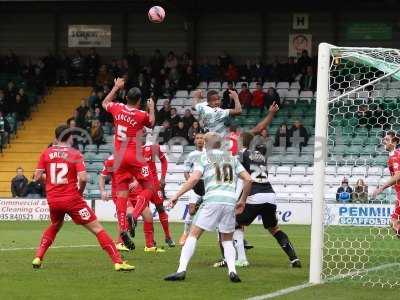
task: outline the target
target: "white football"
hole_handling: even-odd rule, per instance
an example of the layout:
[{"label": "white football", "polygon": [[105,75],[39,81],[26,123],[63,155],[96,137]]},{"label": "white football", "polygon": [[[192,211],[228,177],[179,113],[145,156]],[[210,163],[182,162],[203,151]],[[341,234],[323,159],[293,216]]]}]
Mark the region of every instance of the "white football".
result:
[{"label": "white football", "polygon": [[148,12],[148,17],[151,22],[156,23],[162,23],[165,17],[165,10],[160,6],[153,6]]}]

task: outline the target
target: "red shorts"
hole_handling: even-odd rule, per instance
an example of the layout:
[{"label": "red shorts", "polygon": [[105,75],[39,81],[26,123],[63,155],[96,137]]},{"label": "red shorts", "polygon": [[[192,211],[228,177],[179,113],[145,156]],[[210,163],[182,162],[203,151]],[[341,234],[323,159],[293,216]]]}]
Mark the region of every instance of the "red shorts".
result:
[{"label": "red shorts", "polygon": [[116,187],[116,191],[124,191],[128,190],[128,189],[133,177],[137,179],[140,184],[145,182],[149,182],[150,178],[150,174],[148,164],[144,161],[137,161],[134,151],[126,151],[118,166],[118,162],[117,158],[115,159],[117,167],[117,169],[114,173],[115,183]]},{"label": "red shorts", "polygon": [[64,202],[56,202],[49,204],[50,218],[52,223],[58,223],[64,220],[65,214],[69,215],[75,224],[79,225],[83,225],[97,220],[95,213],[93,211],[82,198],[72,201]]}]

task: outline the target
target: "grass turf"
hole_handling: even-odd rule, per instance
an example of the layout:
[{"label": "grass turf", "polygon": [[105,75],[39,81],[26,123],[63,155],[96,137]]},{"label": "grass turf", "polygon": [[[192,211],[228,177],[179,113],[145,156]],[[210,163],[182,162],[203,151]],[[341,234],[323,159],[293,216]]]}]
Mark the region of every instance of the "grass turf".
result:
[{"label": "grass turf", "polygon": [[[246,232],[246,238],[256,247],[248,252],[248,257],[251,264],[249,268],[237,270],[243,282],[235,285],[229,282],[226,269],[215,269],[210,266],[220,257],[215,233],[206,233],[199,242],[197,250],[190,264],[186,282],[163,282],[164,276],[175,271],[179,260],[180,248],[167,249],[166,253],[143,253],[144,243],[140,225],[136,240],[137,249],[133,253],[124,254],[124,258],[136,266],[136,271],[129,273],[113,272],[113,267],[107,256],[99,247],[55,248],[49,250],[42,270],[32,270],[31,263],[35,250],[17,248],[35,248],[46,225],[44,222],[0,222],[0,299],[7,299],[172,299],[242,299],[271,292],[306,282],[308,277],[309,255],[309,226],[282,226],[283,230],[289,235],[303,263],[303,269],[293,269],[289,268],[287,259],[273,238],[260,225],[252,225]],[[312,287],[276,299],[376,299],[377,297],[387,299],[398,299],[396,289],[365,288],[360,285],[341,282]],[[55,246],[96,245],[97,239],[82,228],[67,222],[58,237]],[[171,224],[173,235],[177,241],[182,230],[182,224]],[[155,224],[156,235],[158,244],[162,244],[161,225]],[[104,223],[107,230],[115,236],[116,225],[112,223]],[[17,249],[10,252],[3,249]]]}]

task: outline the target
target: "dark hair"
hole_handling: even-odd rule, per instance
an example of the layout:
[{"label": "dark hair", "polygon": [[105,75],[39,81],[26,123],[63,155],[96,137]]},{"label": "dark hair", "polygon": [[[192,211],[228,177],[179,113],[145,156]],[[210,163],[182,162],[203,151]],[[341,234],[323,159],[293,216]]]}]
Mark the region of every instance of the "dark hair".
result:
[{"label": "dark hair", "polygon": [[229,81],[228,80],[227,85],[234,85],[233,81]]},{"label": "dark hair", "polygon": [[16,171],[20,170],[24,171],[24,169],[20,166],[19,165],[16,169]]},{"label": "dark hair", "polygon": [[127,102],[129,104],[134,105],[138,103],[141,100],[142,94],[140,89],[136,87],[132,87],[128,92],[126,96]]},{"label": "dark hair", "polygon": [[247,88],[248,87],[247,83],[242,83],[243,84],[240,86],[245,87]]},{"label": "dark hair", "polygon": [[66,122],[69,127],[71,122],[71,121],[75,121],[75,119],[76,118],[72,117],[66,120],[68,121]]},{"label": "dark hair", "polygon": [[235,124],[231,124],[229,128],[229,129],[231,132],[235,132],[236,131],[238,126]]},{"label": "dark hair", "polygon": [[392,142],[395,142],[397,145],[400,141],[400,138],[399,137],[395,131],[390,131],[386,132],[386,135],[388,135],[392,137]]},{"label": "dark hair", "polygon": [[59,125],[55,130],[55,135],[56,139],[60,141],[60,142],[64,142],[68,140],[72,134],[72,132],[67,125],[63,124],[61,125]]},{"label": "dark hair", "polygon": [[243,132],[241,135],[243,147],[248,148],[250,147],[251,142],[253,139],[254,135],[252,133],[248,132]]},{"label": "dark hair", "polygon": [[215,95],[219,95],[219,93],[217,91],[213,90],[209,91],[208,90],[207,97],[207,102],[211,100],[211,97]]}]

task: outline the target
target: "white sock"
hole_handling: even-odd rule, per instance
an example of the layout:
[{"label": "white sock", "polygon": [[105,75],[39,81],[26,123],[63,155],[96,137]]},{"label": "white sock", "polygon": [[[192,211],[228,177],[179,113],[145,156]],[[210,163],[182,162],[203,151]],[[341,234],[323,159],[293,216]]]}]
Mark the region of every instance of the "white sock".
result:
[{"label": "white sock", "polygon": [[237,259],[240,261],[247,261],[247,259],[244,246],[244,234],[242,230],[240,229],[236,229],[233,235],[233,240],[235,241],[234,245],[236,249],[237,255]]},{"label": "white sock", "polygon": [[193,255],[196,247],[197,240],[194,236],[189,236],[186,241],[182,249],[181,253],[179,266],[177,272],[181,272],[186,271],[188,263]]},{"label": "white sock", "polygon": [[236,273],[235,263],[235,259],[236,255],[235,249],[232,241],[223,241],[222,244],[224,251],[225,259],[227,264],[228,270],[228,274],[232,272]]}]

